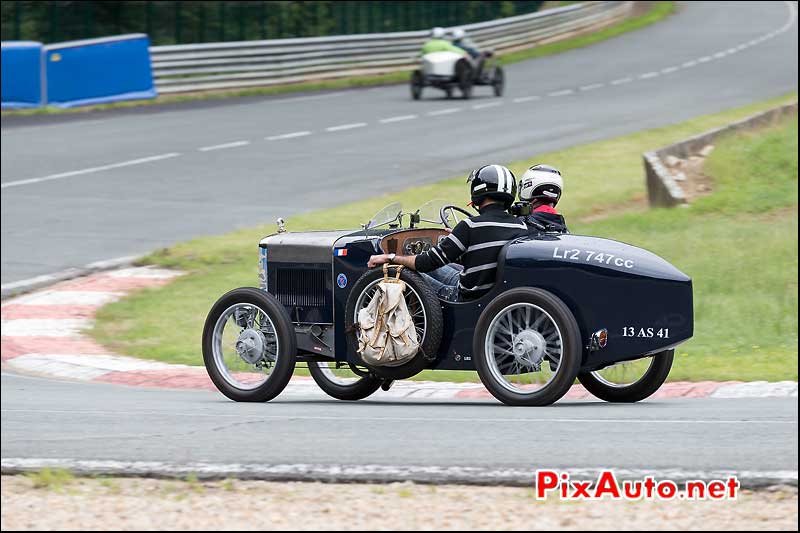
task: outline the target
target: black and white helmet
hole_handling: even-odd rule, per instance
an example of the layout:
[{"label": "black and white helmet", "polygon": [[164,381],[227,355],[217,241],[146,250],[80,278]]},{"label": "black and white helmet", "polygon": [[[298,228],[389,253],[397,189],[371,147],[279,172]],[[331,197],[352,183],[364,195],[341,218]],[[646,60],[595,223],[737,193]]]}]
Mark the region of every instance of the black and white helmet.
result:
[{"label": "black and white helmet", "polygon": [[507,167],[500,165],[487,165],[472,171],[467,180],[470,184],[471,200],[473,204],[477,204],[486,198],[491,198],[501,201],[507,209],[515,200],[516,190],[516,179],[513,173]]},{"label": "black and white helmet", "polygon": [[519,199],[522,201],[531,202],[536,200],[540,200],[555,206],[558,202],[562,194],[563,186],[563,180],[560,171],[555,168],[548,165],[541,164],[530,167],[521,178],[519,186]]}]

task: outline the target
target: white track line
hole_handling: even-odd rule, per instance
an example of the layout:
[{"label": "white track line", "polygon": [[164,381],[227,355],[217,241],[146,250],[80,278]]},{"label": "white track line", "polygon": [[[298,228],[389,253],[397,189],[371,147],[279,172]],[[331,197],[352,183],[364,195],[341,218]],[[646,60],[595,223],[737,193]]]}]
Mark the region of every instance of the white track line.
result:
[{"label": "white track line", "polygon": [[430,116],[437,116],[449,114],[459,112],[463,110],[463,108],[447,108],[440,110],[434,111],[427,113]]},{"label": "white track line", "polygon": [[480,104],[472,105],[472,109],[478,110],[488,108],[495,107],[503,105],[502,101],[498,102],[492,102]]},{"label": "white track line", "polygon": [[568,95],[573,93],[575,91],[572,89],[564,89],[566,90],[562,90],[549,93],[548,96],[553,97],[563,96]]},{"label": "white track line", "polygon": [[243,141],[238,141],[221,144],[217,145],[209,146],[198,148],[198,151],[204,152],[225,149],[233,148],[243,146],[250,144],[250,141],[242,140]]},{"label": "white track line", "polygon": [[[390,422],[468,422],[492,424],[501,423],[518,423],[526,418],[498,417],[487,418],[473,417],[450,417],[446,418],[417,416],[373,416],[305,415],[291,414],[283,415],[206,413],[199,411],[174,412],[142,409],[143,410],[61,409],[11,409],[3,408],[0,413],[19,413],[70,414],[74,415],[148,417],[164,416],[198,418],[228,418],[295,421],[300,420],[333,421]],[[605,417],[592,419],[576,418],[543,418],[538,420],[543,423],[586,424],[677,424],[720,425],[758,424],[775,425],[798,425],[798,420],[768,419],[734,419],[730,420],[710,419],[680,419],[618,418]]]},{"label": "white track line", "polygon": [[640,75],[638,79],[645,79],[654,78],[660,75],[659,74],[658,72],[652,72],[652,71]]},{"label": "white track line", "polygon": [[380,119],[378,123],[384,124],[404,121],[408,120],[412,120],[418,118],[418,115],[413,114],[409,115],[405,115],[390,117],[384,119]]},{"label": "white track line", "polygon": [[520,97],[512,99],[513,103],[522,103],[532,101],[541,100],[540,96],[534,95],[530,95],[532,96]]},{"label": "white track line", "polygon": [[354,123],[339,125],[326,128],[326,131],[330,132],[334,132],[348,130],[363,127],[368,124],[364,122],[360,122],[358,123]]},{"label": "white track line", "polygon": [[287,139],[301,137],[310,135],[313,133],[310,131],[299,131],[283,134],[265,137],[265,139],[269,141]]},{"label": "white track line", "polygon": [[2,184],[1,189],[49,181],[99,172],[119,168],[141,164],[173,158],[181,155],[179,152],[169,153],[111,164],[107,165],[50,175],[42,177],[8,182]]},{"label": "white track line", "polygon": [[633,77],[625,77],[627,78],[622,78],[615,80],[611,81],[611,85],[619,85],[629,83],[633,81]]},{"label": "white track line", "polygon": [[593,84],[587,85],[580,87],[581,92],[582,91],[589,91],[601,88],[605,86],[605,84],[603,83],[595,83]]},{"label": "white track line", "polygon": [[661,74],[668,74],[676,71],[679,70],[679,67],[671,66],[672,67],[667,67],[661,70]]}]

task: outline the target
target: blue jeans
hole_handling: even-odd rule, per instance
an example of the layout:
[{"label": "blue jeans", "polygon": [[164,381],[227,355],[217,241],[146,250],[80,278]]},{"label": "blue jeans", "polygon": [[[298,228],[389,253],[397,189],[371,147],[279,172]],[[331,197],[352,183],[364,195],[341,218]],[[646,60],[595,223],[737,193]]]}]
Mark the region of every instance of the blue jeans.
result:
[{"label": "blue jeans", "polygon": [[449,264],[427,273],[420,273],[432,287],[437,296],[441,299],[453,302],[458,301],[458,293],[459,275],[463,270],[463,266],[458,264]]}]

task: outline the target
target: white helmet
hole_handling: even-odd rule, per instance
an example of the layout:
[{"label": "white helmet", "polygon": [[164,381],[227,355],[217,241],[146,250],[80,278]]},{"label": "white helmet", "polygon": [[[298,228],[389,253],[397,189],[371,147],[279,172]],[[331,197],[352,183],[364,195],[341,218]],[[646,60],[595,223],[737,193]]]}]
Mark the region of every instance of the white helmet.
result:
[{"label": "white helmet", "polygon": [[456,27],[451,30],[452,39],[455,40],[459,40],[464,38],[466,34],[464,30],[460,27]]},{"label": "white helmet", "polygon": [[434,27],[431,31],[431,37],[434,39],[443,39],[445,35],[445,31],[444,28],[440,27]]},{"label": "white helmet", "polygon": [[555,206],[558,202],[561,196],[563,188],[563,180],[560,171],[548,165],[534,165],[528,169],[520,180],[519,189],[519,197],[521,201],[530,202],[536,200],[542,200]]}]

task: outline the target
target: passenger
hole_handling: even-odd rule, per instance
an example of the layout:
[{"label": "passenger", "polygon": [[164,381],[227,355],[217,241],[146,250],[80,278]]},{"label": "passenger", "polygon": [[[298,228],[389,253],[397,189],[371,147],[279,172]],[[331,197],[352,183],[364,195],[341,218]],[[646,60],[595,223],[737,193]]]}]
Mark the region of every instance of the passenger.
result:
[{"label": "passenger", "polygon": [[422,273],[440,298],[448,301],[469,300],[485,295],[494,285],[497,273],[498,255],[504,245],[515,238],[527,234],[527,226],[507,211],[515,199],[516,181],[512,172],[502,165],[486,165],[473,171],[468,178],[472,205],[477,208],[479,215],[460,221],[448,236],[437,245],[418,255],[400,256],[393,254],[372,255],[367,263],[370,268],[386,263],[398,264]]},{"label": "passenger", "polygon": [[564,217],[555,208],[561,198],[563,187],[563,179],[560,171],[548,165],[540,164],[529,168],[520,180],[519,189],[519,200],[530,204],[530,214],[521,217],[530,228],[541,231],[564,233],[569,233]]},{"label": "passenger", "polygon": [[448,51],[463,54],[464,52],[462,49],[455,46],[445,39],[446,33],[444,29],[440,27],[434,27],[431,32],[431,37],[423,46],[421,50],[421,55],[425,55],[430,53]]}]

